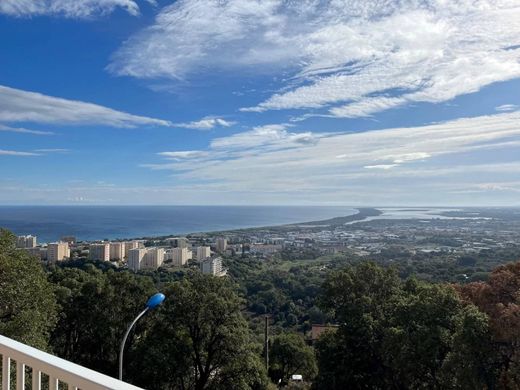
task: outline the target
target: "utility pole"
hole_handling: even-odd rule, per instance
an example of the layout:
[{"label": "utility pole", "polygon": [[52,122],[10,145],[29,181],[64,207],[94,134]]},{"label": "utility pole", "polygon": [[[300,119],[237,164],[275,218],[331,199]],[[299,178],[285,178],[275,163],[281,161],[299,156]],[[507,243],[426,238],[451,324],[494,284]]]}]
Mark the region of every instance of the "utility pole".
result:
[{"label": "utility pole", "polygon": [[267,314],[265,317],[265,326],[264,343],[265,363],[266,369],[268,372],[269,368],[269,346],[268,327],[268,323],[269,317]]}]

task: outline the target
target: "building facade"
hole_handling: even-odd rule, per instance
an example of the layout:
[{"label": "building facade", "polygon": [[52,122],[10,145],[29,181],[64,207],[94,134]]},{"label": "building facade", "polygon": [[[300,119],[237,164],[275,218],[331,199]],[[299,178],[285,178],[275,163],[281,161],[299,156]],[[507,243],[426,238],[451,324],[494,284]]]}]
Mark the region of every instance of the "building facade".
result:
[{"label": "building facade", "polygon": [[211,250],[209,246],[200,246],[196,248],[196,260],[200,262],[201,261],[205,260],[206,258],[211,257]]},{"label": "building facade", "polygon": [[202,273],[207,275],[220,276],[224,276],[226,273],[222,266],[222,258],[220,257],[215,257],[213,258],[208,258],[204,260],[200,263],[200,268]]},{"label": "building facade", "polygon": [[172,259],[173,265],[178,266],[182,266],[186,264],[190,257],[190,253],[192,253],[186,248],[173,248],[171,251],[172,255]]},{"label": "building facade", "polygon": [[124,249],[124,258],[127,259],[128,259],[129,255],[129,251],[132,249],[136,249],[140,247],[139,242],[137,241],[128,241],[130,242],[125,242]]},{"label": "building facade", "polygon": [[142,263],[147,251],[143,248],[132,248],[134,249],[129,249],[128,254],[128,258],[127,262],[128,266],[129,269],[135,272],[140,270],[141,269]]},{"label": "building facade", "polygon": [[145,268],[150,269],[156,269],[160,267],[163,263],[165,255],[165,250],[162,248],[151,248],[147,249],[142,261],[141,265],[141,269]]},{"label": "building facade", "polygon": [[124,259],[125,247],[125,242],[111,242],[110,245],[110,251],[109,249],[110,256],[109,256],[111,261],[122,260]]},{"label": "building facade", "polygon": [[37,240],[36,236],[29,235],[26,235],[22,236],[18,236],[16,242],[17,249],[18,248],[33,248],[37,246]]},{"label": "building facade", "polygon": [[224,237],[218,237],[216,241],[216,248],[217,252],[222,253],[223,253],[226,251],[227,247],[227,239]]},{"label": "building facade", "polygon": [[47,249],[47,261],[52,262],[61,261],[70,258],[70,250],[69,246],[67,242],[57,242],[48,244]]},{"label": "building facade", "polygon": [[106,261],[110,261],[110,243],[106,242],[107,243],[103,243],[91,244],[89,248],[89,259],[93,260]]}]

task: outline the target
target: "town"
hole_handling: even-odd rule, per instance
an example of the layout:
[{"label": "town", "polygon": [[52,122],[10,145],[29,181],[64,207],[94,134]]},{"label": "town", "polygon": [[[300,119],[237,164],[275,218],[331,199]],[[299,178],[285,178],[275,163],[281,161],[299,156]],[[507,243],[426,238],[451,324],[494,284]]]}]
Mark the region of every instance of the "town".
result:
[{"label": "town", "polygon": [[[237,256],[260,260],[278,259],[282,261],[345,258],[371,259],[385,264],[394,263],[413,267],[415,271],[429,265],[457,264],[474,267],[453,275],[453,270],[449,273],[459,281],[469,279],[476,273],[473,279],[497,265],[492,259],[496,257],[515,259],[520,256],[520,212],[515,209],[474,209],[406,210],[417,214],[412,218],[398,214],[388,209],[360,209],[357,215],[299,224],[208,233],[194,233],[181,237],[149,237],[137,239],[90,242],[82,242],[71,236],[63,236],[59,241],[42,245],[37,245],[37,238],[31,235],[18,237],[17,245],[43,261],[52,263],[70,259],[75,260],[108,261],[136,272],[143,270],[172,269],[197,264],[203,273],[221,276],[226,275],[225,259]],[[478,263],[478,256],[487,256],[486,264]],[[426,279],[436,279],[425,272],[421,272]]]}]

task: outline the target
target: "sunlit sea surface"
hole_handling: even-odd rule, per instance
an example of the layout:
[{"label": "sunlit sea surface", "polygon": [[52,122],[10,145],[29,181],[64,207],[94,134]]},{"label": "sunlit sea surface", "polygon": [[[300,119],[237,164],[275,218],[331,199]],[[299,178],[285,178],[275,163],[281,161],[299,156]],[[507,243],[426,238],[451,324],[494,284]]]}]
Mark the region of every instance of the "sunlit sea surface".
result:
[{"label": "sunlit sea surface", "polygon": [[357,210],[347,207],[294,206],[125,206],[0,206],[0,227],[8,228],[16,234],[30,234],[38,236],[38,242],[48,242],[55,241],[66,235],[76,236],[78,240],[92,240],[147,237],[227,230],[251,227],[271,226],[319,220],[355,214]]}]

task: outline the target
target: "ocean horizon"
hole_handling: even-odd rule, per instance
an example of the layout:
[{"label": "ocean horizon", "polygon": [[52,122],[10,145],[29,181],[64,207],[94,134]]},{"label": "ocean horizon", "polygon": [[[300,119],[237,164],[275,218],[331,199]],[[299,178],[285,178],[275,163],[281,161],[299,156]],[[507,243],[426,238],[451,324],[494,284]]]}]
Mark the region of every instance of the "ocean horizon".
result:
[{"label": "ocean horizon", "polygon": [[56,241],[61,237],[71,235],[82,241],[90,241],[108,239],[123,239],[172,235],[180,235],[201,232],[208,232],[279,225],[320,220],[341,216],[347,216],[357,213],[355,208],[343,206],[96,206],[0,206],[0,227],[9,229],[17,235],[28,234],[35,235],[40,243]]}]

